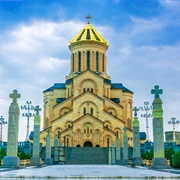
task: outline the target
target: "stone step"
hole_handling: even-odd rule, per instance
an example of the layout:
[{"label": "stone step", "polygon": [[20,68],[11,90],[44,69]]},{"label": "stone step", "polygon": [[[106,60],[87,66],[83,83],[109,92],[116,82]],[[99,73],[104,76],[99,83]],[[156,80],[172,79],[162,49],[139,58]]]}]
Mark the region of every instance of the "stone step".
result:
[{"label": "stone step", "polygon": [[80,147],[76,147],[72,148],[68,147],[67,149],[66,147],[66,164],[108,164],[108,148],[99,148],[86,147],[84,148]]}]

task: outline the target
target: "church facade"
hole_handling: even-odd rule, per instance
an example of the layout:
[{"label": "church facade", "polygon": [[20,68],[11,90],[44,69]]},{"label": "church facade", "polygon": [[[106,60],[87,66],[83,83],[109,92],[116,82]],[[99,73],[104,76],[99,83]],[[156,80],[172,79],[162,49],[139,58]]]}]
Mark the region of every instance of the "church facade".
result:
[{"label": "church facade", "polygon": [[69,48],[71,52],[70,63],[70,73],[66,78],[65,83],[56,83],[51,87],[44,91],[44,106],[43,129],[40,135],[40,140],[44,146],[46,145],[45,138],[47,134],[47,129],[51,129],[52,145],[56,136],[65,147],[111,147],[112,143],[116,144],[117,137],[120,139],[120,146],[122,146],[123,132],[124,125],[127,127],[128,141],[129,147],[132,147],[132,119],[133,93],[121,83],[112,83],[111,78],[106,71],[106,52],[108,48],[108,44],[104,38],[94,29],[90,22],[70,41]]}]

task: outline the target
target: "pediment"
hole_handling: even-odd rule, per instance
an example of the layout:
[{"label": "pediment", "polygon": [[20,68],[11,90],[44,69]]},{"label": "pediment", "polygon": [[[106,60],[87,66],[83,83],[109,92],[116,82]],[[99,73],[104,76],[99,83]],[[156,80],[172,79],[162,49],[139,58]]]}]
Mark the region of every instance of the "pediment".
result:
[{"label": "pediment", "polygon": [[88,123],[88,122],[91,123],[91,121],[93,125],[94,121],[102,125],[105,123],[99,119],[95,117],[90,114],[86,114],[84,115],[72,122],[73,126],[74,125],[81,121],[81,122]]}]

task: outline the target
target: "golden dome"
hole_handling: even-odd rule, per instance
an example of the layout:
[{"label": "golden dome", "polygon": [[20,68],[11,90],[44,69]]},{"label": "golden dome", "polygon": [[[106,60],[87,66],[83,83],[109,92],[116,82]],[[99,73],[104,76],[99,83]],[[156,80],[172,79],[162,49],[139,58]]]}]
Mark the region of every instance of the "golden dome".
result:
[{"label": "golden dome", "polygon": [[74,44],[72,43],[83,42],[87,41],[85,42],[92,41],[99,42],[105,44],[107,47],[108,45],[108,44],[106,40],[91,26],[90,22],[88,22],[86,26],[71,40],[69,45]]}]

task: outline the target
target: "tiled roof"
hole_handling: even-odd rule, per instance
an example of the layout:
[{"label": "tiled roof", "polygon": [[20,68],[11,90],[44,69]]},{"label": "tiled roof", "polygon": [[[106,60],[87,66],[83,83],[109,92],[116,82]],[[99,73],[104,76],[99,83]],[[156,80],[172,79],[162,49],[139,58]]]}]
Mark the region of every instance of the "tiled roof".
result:
[{"label": "tiled roof", "polygon": [[55,89],[65,89],[66,88],[65,83],[56,83],[51,87],[42,92],[45,93],[43,92],[53,91]]},{"label": "tiled roof", "polygon": [[122,83],[111,83],[111,89],[122,89],[124,93],[125,92],[129,92],[134,93],[122,85]]}]

